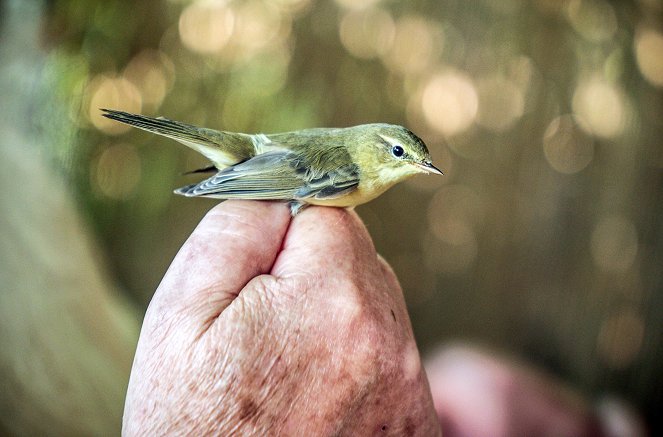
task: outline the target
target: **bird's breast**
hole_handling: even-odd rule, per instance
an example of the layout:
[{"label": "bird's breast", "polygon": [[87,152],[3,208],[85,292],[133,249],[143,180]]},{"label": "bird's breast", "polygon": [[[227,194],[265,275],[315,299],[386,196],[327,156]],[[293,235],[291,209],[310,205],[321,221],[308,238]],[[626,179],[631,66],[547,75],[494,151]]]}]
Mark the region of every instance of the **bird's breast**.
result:
[{"label": "bird's breast", "polygon": [[356,189],[349,193],[336,198],[320,199],[313,198],[305,199],[306,202],[313,205],[331,206],[340,207],[352,207],[371,201],[380,195],[390,187],[391,185],[386,186],[369,182],[367,183],[361,180]]}]

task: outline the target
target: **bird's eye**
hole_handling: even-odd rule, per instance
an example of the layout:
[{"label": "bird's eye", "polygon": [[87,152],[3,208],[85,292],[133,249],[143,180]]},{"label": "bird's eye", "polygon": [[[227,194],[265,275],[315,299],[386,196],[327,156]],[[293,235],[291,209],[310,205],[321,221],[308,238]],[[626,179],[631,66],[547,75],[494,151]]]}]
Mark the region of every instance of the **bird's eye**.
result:
[{"label": "bird's eye", "polygon": [[394,145],[391,150],[391,153],[396,157],[402,157],[404,153],[404,150],[402,146],[398,145]]}]

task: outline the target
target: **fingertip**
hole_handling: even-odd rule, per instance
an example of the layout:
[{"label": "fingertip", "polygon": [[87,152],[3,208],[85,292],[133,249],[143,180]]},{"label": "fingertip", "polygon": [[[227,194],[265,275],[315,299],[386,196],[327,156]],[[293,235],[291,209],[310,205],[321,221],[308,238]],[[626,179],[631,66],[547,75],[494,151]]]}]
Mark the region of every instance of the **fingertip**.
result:
[{"label": "fingertip", "polygon": [[359,217],[354,211],[341,208],[331,207],[312,206],[296,216],[292,221],[281,252],[272,272],[275,276],[285,276],[291,272],[301,272],[301,266],[305,265],[309,271],[319,268],[329,268],[332,264],[337,268],[344,266],[352,269],[352,264],[362,257],[375,258],[377,255],[368,231]]},{"label": "fingertip", "polygon": [[211,251],[208,255],[213,256],[222,252],[226,252],[229,247],[248,253],[259,255],[265,253],[265,249],[272,249],[276,244],[279,248],[290,221],[287,205],[278,202],[235,200],[228,200],[217,205],[208,211],[181,249],[192,249],[198,253],[201,247],[209,246]]},{"label": "fingertip", "polygon": [[383,276],[389,283],[390,285],[387,289],[394,290],[398,290],[399,294],[402,295],[402,290],[397,276],[395,272],[389,263],[378,253],[378,260],[382,270]]},{"label": "fingertip", "polygon": [[367,238],[370,240],[370,237],[363,222],[354,209],[350,209],[335,207],[312,206],[296,216],[293,225],[299,233],[311,232],[320,237],[325,237],[329,233],[325,231],[333,231],[336,236],[347,236]]},{"label": "fingertip", "polygon": [[[280,202],[229,200],[213,207],[200,222],[175,257],[154,297],[170,304],[177,301],[179,305],[198,305],[201,301],[209,302],[209,295],[229,295],[234,298],[249,280],[256,276],[270,271],[278,254],[290,222],[290,215],[287,205]],[[217,300],[227,305],[232,300],[221,296]],[[213,308],[218,313],[225,308]]]},{"label": "fingertip", "polygon": [[[290,216],[289,209],[284,202],[270,201],[240,200],[230,199],[218,204],[209,210],[203,218],[194,232],[204,229],[208,226],[214,227],[219,222],[225,226],[245,226],[243,225],[255,226],[274,225],[279,226],[290,221]],[[230,221],[227,219],[234,219]]]}]

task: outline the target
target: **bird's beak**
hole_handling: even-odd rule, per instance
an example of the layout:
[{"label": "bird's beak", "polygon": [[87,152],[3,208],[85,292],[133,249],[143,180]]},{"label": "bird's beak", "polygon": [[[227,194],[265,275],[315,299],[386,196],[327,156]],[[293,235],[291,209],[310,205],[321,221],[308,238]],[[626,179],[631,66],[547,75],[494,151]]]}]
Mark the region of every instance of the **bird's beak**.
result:
[{"label": "bird's beak", "polygon": [[422,170],[427,173],[442,175],[444,174],[442,171],[437,168],[430,162],[424,162],[420,163],[414,163],[414,165]]}]

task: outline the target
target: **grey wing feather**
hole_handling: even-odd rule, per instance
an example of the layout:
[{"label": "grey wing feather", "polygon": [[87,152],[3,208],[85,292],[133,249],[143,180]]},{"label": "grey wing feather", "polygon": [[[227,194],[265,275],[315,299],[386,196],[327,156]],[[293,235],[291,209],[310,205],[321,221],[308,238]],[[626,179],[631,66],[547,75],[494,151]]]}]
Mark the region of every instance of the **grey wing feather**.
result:
[{"label": "grey wing feather", "polygon": [[302,199],[313,197],[317,199],[332,199],[348,193],[354,190],[357,186],[359,182],[358,169],[356,165],[352,164],[337,169],[331,172],[325,173],[309,180],[307,184],[299,189],[295,194],[295,198]]},{"label": "grey wing feather", "polygon": [[358,168],[352,164],[322,174],[309,168],[294,153],[285,151],[275,151],[259,155],[247,161],[221,171],[214,176],[199,183],[177,189],[176,193],[191,197],[200,196],[228,199],[233,198],[273,200],[303,200],[314,197],[318,199],[338,197],[355,189],[359,182]]}]

